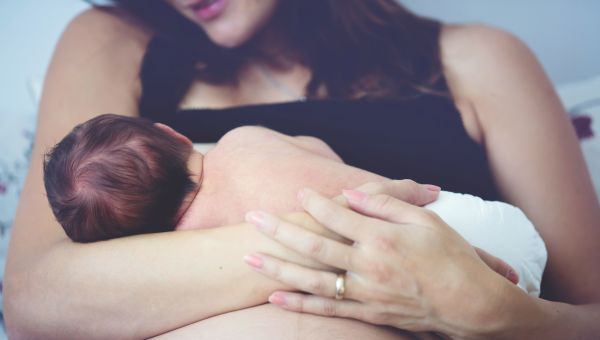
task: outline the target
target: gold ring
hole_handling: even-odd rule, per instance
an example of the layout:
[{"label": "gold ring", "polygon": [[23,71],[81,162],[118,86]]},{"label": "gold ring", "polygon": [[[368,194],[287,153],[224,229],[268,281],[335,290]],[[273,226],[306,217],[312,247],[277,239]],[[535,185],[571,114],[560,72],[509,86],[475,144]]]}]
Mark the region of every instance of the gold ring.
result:
[{"label": "gold ring", "polygon": [[345,273],[343,274],[337,274],[336,283],[335,282],[336,289],[335,298],[336,300],[340,300],[344,298],[345,290]]}]

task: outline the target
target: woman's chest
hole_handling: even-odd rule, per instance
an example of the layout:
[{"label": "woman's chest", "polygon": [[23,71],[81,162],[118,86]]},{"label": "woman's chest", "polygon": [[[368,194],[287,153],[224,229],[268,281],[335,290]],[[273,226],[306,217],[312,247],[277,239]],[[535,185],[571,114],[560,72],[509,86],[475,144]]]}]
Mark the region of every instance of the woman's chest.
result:
[{"label": "woman's chest", "polygon": [[239,106],[282,102],[299,99],[304,96],[305,88],[310,78],[310,71],[301,65],[293,65],[280,69],[273,69],[261,64],[252,64],[242,68],[236,82],[212,83],[197,80],[192,83],[179,104],[180,108],[222,108]]}]

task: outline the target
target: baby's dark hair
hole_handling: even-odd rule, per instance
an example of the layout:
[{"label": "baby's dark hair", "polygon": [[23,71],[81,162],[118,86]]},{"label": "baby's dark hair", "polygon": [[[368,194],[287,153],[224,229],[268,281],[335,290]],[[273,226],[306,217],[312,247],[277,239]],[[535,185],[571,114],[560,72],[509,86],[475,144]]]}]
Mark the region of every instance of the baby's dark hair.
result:
[{"label": "baby's dark hair", "polygon": [[190,178],[187,163],[192,150],[190,145],[157,127],[149,120],[105,113],[77,126],[46,155],[44,161],[44,184],[53,213],[71,239],[78,242],[90,242],[137,234],[174,230],[179,209],[184,199],[197,186]]}]

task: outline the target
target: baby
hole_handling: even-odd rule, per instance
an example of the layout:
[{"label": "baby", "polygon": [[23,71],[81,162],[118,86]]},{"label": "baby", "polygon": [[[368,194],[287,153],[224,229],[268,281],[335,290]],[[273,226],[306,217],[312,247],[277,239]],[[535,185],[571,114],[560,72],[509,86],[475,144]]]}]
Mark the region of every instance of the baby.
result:
[{"label": "baby", "polygon": [[[79,125],[47,155],[44,168],[44,181],[53,212],[71,239],[81,242],[89,242],[142,233],[215,227],[242,222],[247,211],[260,209],[276,214],[302,210],[295,195],[301,188],[310,187],[329,197],[337,196],[343,189],[357,187],[367,182],[382,181],[384,177],[347,165],[321,140],[310,137],[290,137],[265,128],[247,126],[232,130],[223,136],[212,150],[203,155],[194,150],[190,140],[166,126],[142,119],[111,115],[103,115]],[[539,291],[539,283],[545,262],[545,248],[535,229],[519,209],[500,202],[487,202],[472,196],[442,192],[437,202],[428,206],[471,243],[503,259],[517,270],[527,291],[534,294]]]},{"label": "baby", "polygon": [[[106,114],[92,119],[76,127],[46,155],[44,166],[44,181],[49,201],[55,216],[71,239],[78,242],[92,242],[130,235],[173,230],[178,229],[210,228],[242,221],[245,211],[261,208],[278,214],[300,209],[294,194],[301,188],[307,186],[318,188],[324,194],[331,196],[338,195],[342,188],[354,187],[369,181],[382,181],[383,177],[345,165],[335,153],[322,141],[309,137],[290,137],[261,127],[244,127],[232,130],[221,139],[215,148],[204,155],[194,150],[190,140],[165,125],[153,123],[145,119]],[[194,199],[194,219],[184,218]]]},{"label": "baby", "polygon": [[196,193],[198,180],[190,173],[198,170],[189,168],[188,161],[192,160],[192,147],[187,138],[178,138],[164,126],[157,126],[146,120],[116,115],[102,115],[77,126],[47,154],[44,163],[44,184],[53,213],[71,239],[78,242],[90,242],[137,234],[173,230],[178,219],[192,200],[185,200]]}]

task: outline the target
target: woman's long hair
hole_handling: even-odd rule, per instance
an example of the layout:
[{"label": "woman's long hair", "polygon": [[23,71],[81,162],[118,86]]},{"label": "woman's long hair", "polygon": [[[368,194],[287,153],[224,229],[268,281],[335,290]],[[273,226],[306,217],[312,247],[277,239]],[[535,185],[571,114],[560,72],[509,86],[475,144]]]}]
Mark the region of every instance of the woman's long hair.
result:
[{"label": "woman's long hair", "polygon": [[[323,89],[327,98],[342,99],[366,97],[401,97],[414,92],[435,92],[434,85],[442,76],[439,41],[441,26],[439,22],[415,15],[394,0],[281,0],[273,19],[289,44],[298,52],[294,57],[312,70],[312,78],[306,88],[306,95],[310,98],[322,97]],[[172,87],[178,88],[177,101],[181,100],[192,80],[198,78],[211,83],[236,81],[238,72],[248,53],[244,46],[232,49],[223,48],[213,43],[199,26],[185,18],[163,0],[113,0],[112,3],[141,20],[155,33],[155,39],[160,39],[168,44],[170,60],[168,73],[181,75]]]}]

